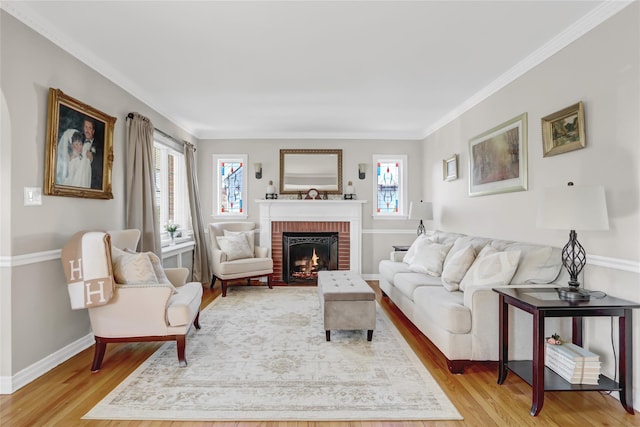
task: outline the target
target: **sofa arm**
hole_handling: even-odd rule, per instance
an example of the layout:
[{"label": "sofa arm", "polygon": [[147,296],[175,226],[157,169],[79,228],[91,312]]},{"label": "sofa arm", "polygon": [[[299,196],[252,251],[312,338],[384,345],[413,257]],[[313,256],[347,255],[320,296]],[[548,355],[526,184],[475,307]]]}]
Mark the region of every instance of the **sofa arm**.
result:
[{"label": "sofa arm", "polygon": [[266,258],[268,257],[269,249],[265,247],[255,246],[254,254],[256,258]]},{"label": "sofa arm", "polygon": [[396,262],[402,262],[406,254],[406,251],[392,251],[390,254],[390,260]]},{"label": "sofa arm", "polygon": [[165,274],[171,283],[176,287],[182,286],[186,283],[188,274],[189,274],[189,270],[186,268],[179,267],[181,268],[165,268],[164,270]]},{"label": "sofa arm", "polygon": [[173,286],[166,284],[145,284],[143,285],[118,285],[111,301],[105,305],[89,309],[89,313],[94,334],[101,337],[128,337],[158,335],[166,335],[167,329],[166,312],[169,300],[173,292]]}]

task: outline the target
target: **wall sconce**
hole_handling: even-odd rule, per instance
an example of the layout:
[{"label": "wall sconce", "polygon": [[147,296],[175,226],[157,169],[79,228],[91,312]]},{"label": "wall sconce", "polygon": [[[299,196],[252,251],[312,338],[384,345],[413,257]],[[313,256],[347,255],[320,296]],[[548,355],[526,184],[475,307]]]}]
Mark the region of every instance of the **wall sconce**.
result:
[{"label": "wall sconce", "polygon": [[366,163],[362,163],[358,164],[358,176],[360,180],[361,180],[365,179],[366,173]]},{"label": "wall sconce", "polygon": [[256,163],[254,164],[255,174],[255,178],[257,179],[261,179],[262,177],[262,164],[260,163]]}]

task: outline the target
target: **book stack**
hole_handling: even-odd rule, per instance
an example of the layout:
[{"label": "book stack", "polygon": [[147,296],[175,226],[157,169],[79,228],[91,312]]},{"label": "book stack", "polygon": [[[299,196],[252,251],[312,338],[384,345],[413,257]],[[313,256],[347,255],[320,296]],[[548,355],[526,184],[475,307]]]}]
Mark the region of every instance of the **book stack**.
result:
[{"label": "book stack", "polygon": [[572,343],[565,343],[557,345],[546,343],[545,360],[545,365],[572,384],[586,384],[597,385],[600,373],[601,365],[598,355]]}]

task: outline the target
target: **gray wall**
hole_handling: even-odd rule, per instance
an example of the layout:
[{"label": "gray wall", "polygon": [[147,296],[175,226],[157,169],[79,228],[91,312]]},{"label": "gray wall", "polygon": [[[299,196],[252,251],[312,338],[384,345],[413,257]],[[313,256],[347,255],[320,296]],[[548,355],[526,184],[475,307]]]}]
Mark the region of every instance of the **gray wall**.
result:
[{"label": "gray wall", "polygon": [[[635,3],[593,30],[477,106],[427,138],[424,153],[425,174],[424,179],[427,198],[433,200],[436,219],[442,229],[478,235],[561,246],[568,241],[568,230],[548,230],[536,228],[537,201],[544,188],[565,185],[569,180],[579,185],[603,185],[605,189],[610,223],[609,231],[578,231],[578,238],[587,251],[588,263],[583,282],[587,288],[603,291],[614,296],[640,302],[640,214],[639,210],[640,200],[640,65],[640,5]],[[523,112],[528,112],[528,167],[529,191],[475,197],[468,197],[468,140]],[[579,101],[584,101],[587,143],[584,149],[546,158],[542,154],[541,118]],[[613,355],[610,343],[610,321],[606,318],[592,318],[585,321],[587,347],[601,355],[605,372],[612,377],[614,372]],[[441,159],[448,158],[453,152],[460,155],[460,179],[450,182],[442,181]],[[640,348],[640,317],[637,312],[634,321],[634,360],[630,362],[637,365]],[[635,407],[639,400],[640,372],[636,369],[634,376]]]},{"label": "gray wall", "polygon": [[[149,117],[156,127],[181,139],[195,139],[134,97],[29,28],[2,10],[0,14],[0,49],[2,53],[0,76],[3,104],[1,122],[0,162],[1,166],[2,214],[0,225],[0,255],[3,261],[0,276],[0,333],[0,377],[12,376],[91,332],[86,310],[72,311],[69,304],[64,276],[59,259],[48,253],[60,249],[71,234],[82,229],[118,229],[124,227],[125,116],[134,110]],[[104,200],[43,196],[42,206],[23,207],[23,187],[43,187],[45,146],[47,122],[48,91],[50,87],[61,89],[66,94],[117,118],[114,135],[113,200]]]}]

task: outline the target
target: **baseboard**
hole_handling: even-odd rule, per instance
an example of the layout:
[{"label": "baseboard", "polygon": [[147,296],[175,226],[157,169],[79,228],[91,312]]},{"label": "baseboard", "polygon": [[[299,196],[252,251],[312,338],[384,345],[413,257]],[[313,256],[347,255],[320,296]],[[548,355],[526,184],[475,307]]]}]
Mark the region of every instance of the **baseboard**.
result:
[{"label": "baseboard", "polygon": [[49,371],[77,354],[93,345],[95,341],[92,333],[90,333],[24,369],[20,371],[11,377],[0,377],[0,394],[11,394],[18,390]]}]

